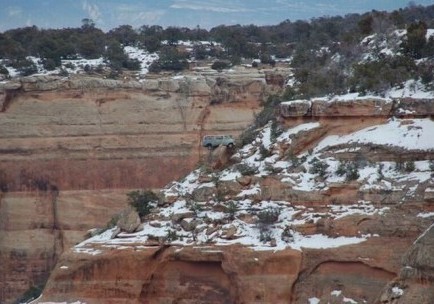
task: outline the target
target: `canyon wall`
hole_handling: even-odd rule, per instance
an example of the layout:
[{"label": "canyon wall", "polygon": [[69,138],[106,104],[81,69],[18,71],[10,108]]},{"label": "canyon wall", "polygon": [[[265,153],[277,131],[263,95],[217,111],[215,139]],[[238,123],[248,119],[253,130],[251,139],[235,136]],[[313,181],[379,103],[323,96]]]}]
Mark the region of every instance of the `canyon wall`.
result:
[{"label": "canyon wall", "polygon": [[[34,303],[76,301],[92,304],[107,303],[328,303],[417,303],[432,304],[432,229],[434,184],[433,179],[434,141],[431,135],[434,128],[432,117],[433,101],[421,100],[402,101],[398,100],[360,98],[343,102],[330,100],[288,102],[280,104],[280,131],[272,130],[272,123],[259,130],[249,145],[235,151],[221,147],[212,152],[205,167],[194,171],[182,179],[171,183],[161,190],[159,202],[134,233],[110,230],[74,247],[63,254],[52,273],[41,298]],[[357,164],[358,176],[349,178],[336,173],[341,164]],[[398,165],[405,162],[414,163],[411,169],[400,169]],[[322,174],[313,171],[322,163],[327,165]]]},{"label": "canyon wall", "polygon": [[255,72],[241,70],[224,76],[216,71],[155,79],[149,78],[142,82],[130,80],[113,80],[94,77],[74,76],[67,78],[41,76],[27,77],[0,84],[0,303],[10,303],[30,287],[42,285],[62,252],[82,240],[90,228],[104,228],[113,215],[126,207],[126,189],[159,188],[191,171],[208,152],[199,145],[204,134],[230,134],[236,136],[249,124],[261,109],[262,103],[269,94],[282,89],[272,79],[285,77],[285,71]]}]

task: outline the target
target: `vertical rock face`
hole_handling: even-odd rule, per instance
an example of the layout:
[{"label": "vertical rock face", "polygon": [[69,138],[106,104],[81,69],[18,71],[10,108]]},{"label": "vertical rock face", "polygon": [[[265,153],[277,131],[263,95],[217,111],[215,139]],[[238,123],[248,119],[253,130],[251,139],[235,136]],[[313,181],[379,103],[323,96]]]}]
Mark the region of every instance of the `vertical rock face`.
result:
[{"label": "vertical rock face", "polygon": [[58,193],[46,192],[16,192],[0,194],[0,303],[10,303],[25,291],[32,287],[43,285],[49,273],[56,263],[58,257],[64,250],[82,241],[87,230],[91,228],[103,228],[114,213],[118,213],[124,206],[125,191],[115,190],[102,190],[98,191],[66,191]]},{"label": "vertical rock face", "polygon": [[[19,90],[0,114],[0,169],[4,176],[2,183],[11,191],[24,191],[34,188],[41,190],[51,184],[62,190],[75,189],[90,189],[158,187],[189,172],[201,157],[200,141],[204,133],[225,133],[236,135],[252,121],[254,113],[260,110],[260,104],[267,93],[264,79],[239,74],[235,79],[221,78],[218,82],[211,78],[194,78],[149,80],[144,83],[127,83],[89,78],[65,80],[53,79],[26,79]],[[214,105],[210,105],[211,99],[215,99]]]},{"label": "vertical rock face", "polygon": [[227,77],[219,75],[201,76],[197,75],[162,79],[149,79],[142,83],[132,81],[128,82],[86,77],[79,77],[66,79],[57,77],[29,77],[16,81],[0,84],[0,303],[10,303],[29,288],[44,283],[50,270],[63,250],[81,241],[88,230],[95,227],[103,228],[113,215],[126,206],[125,190],[103,190],[112,189],[157,188],[186,174],[196,165],[204,152],[200,144],[202,136],[209,133],[239,134],[252,120],[268,91],[264,74],[252,74],[235,73]]},{"label": "vertical rock face", "polygon": [[434,290],[433,286],[434,278],[434,225],[432,225],[414,242],[403,258],[403,267],[398,277],[389,283],[379,298],[376,303],[394,304],[415,303],[428,304],[433,303],[434,295]]},{"label": "vertical rock face", "polygon": [[301,259],[300,252],[292,250],[277,252],[256,252],[240,246],[208,247],[155,247],[144,248],[129,246],[124,250],[102,250],[98,255],[82,255],[78,264],[76,253],[70,252],[64,255],[52,275],[41,300],[47,299],[58,301],[84,300],[88,303],[227,303],[287,303],[299,270]]}]

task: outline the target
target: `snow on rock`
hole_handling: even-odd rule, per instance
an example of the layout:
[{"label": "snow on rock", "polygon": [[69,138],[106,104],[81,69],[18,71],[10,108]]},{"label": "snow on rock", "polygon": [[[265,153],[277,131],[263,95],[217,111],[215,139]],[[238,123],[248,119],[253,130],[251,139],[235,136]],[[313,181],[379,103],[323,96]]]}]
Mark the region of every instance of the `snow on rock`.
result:
[{"label": "snow on rock", "polygon": [[[414,80],[410,79],[404,83],[402,87],[396,87],[387,92],[386,95],[391,98],[403,98],[424,99],[430,99],[434,98],[434,91],[426,88],[426,86],[422,84],[421,80]],[[410,113],[402,113],[405,114],[412,114]]]},{"label": "snow on rock", "polygon": [[320,299],[315,297],[310,298],[308,300],[308,304],[318,304],[320,303]]},{"label": "snow on rock", "polygon": [[395,287],[392,288],[392,292],[395,297],[399,297],[403,295],[404,294],[404,290],[400,288],[395,286]]},{"label": "snow on rock", "polygon": [[283,105],[288,105],[305,104],[309,104],[307,105],[311,106],[311,102],[310,100],[302,99],[298,99],[296,100],[284,101],[280,103]]},{"label": "snow on rock", "polygon": [[434,138],[432,135],[432,131],[434,128],[434,122],[429,119],[416,119],[410,120],[394,119],[390,119],[386,124],[369,127],[348,135],[339,136],[335,135],[329,136],[320,142],[315,149],[315,151],[320,151],[330,147],[345,144],[367,144],[386,145],[401,148],[408,150],[434,150]]},{"label": "snow on rock", "polygon": [[[25,57],[29,60],[33,62],[37,69],[37,72],[33,75],[48,75],[59,74],[62,69],[71,74],[83,73],[87,69],[103,68],[108,66],[108,62],[103,57],[92,59],[81,58],[78,54],[75,59],[61,59],[61,66],[50,71],[46,70],[43,66],[41,58],[31,56]],[[148,71],[149,66],[156,60],[158,59],[158,55],[155,53],[150,53],[137,47],[129,46],[124,47],[124,51],[130,59],[137,59],[140,63],[141,68],[138,75],[145,75]],[[20,75],[19,71],[8,65],[6,61],[0,60],[0,64],[4,64],[9,73],[12,78]]]},{"label": "snow on rock", "polygon": [[341,295],[342,293],[342,291],[340,290],[334,290],[330,293],[332,296],[336,296],[337,297]]},{"label": "snow on rock", "polygon": [[141,68],[139,73],[140,75],[144,75],[148,73],[149,66],[156,60],[158,60],[159,56],[155,53],[150,53],[144,50],[137,47],[129,46],[125,46],[123,51],[127,54],[130,59],[135,59],[139,60]]},{"label": "snow on rock", "polygon": [[104,58],[102,57],[94,59],[86,59],[78,57],[77,59],[66,59],[61,61],[62,68],[63,68],[69,73],[77,73],[82,72],[86,69],[89,68],[94,69],[98,67],[98,66],[102,66],[105,65]]},{"label": "snow on rock", "polygon": [[319,128],[321,123],[317,122],[309,122],[311,123],[307,123],[301,124],[287,130],[277,137],[276,141],[279,142],[284,142],[288,144],[291,144],[291,138],[299,133],[303,131],[308,131]]},{"label": "snow on rock", "polygon": [[[207,230],[213,227],[213,224],[208,224],[201,226],[197,226],[193,236],[192,232],[182,230],[170,219],[173,215],[182,214],[187,215],[186,222],[191,223],[195,221],[201,222],[203,219],[223,221],[230,215],[226,212],[214,211],[213,205],[218,205],[217,201],[202,205],[203,209],[197,210],[195,216],[192,207],[185,200],[178,201],[167,207],[159,209],[159,224],[155,225],[151,222],[144,222],[142,230],[135,233],[120,233],[117,238],[112,238],[116,228],[110,229],[81,243],[73,248],[76,253],[80,253],[96,255],[101,253],[101,248],[94,245],[120,249],[126,249],[122,246],[141,244],[145,245],[149,239],[166,239],[170,233],[176,235],[176,239],[170,241],[171,244],[184,246],[206,244],[210,242],[219,246],[235,244],[241,244],[256,250],[282,250],[288,248],[300,250],[304,248],[334,248],[342,246],[356,244],[366,241],[369,236],[339,237],[335,238],[320,234],[304,235],[291,229],[291,225],[302,225],[314,219],[314,212],[299,206],[293,207],[289,203],[281,201],[262,201],[256,204],[247,198],[236,203],[237,208],[234,214],[235,219],[220,227],[216,226],[214,232]],[[262,212],[277,212],[278,217],[274,223],[261,225],[258,221],[246,222],[237,217],[246,214],[250,214],[258,216]],[[233,235],[229,240],[225,234],[226,229],[236,229]],[[373,207],[367,209],[359,208],[359,212],[369,214],[374,212]],[[293,217],[300,215],[300,211],[305,212],[304,217],[297,220]],[[274,245],[264,238],[264,232],[269,240],[274,239]],[[335,213],[342,216],[346,211],[340,210]],[[334,212],[335,207],[331,206],[330,213]],[[352,210],[346,214],[351,214],[356,211]],[[348,210],[357,206],[348,206]]]},{"label": "snow on rock", "polygon": [[[285,131],[276,138],[272,137],[272,127],[271,122],[257,132],[257,137],[249,144],[239,149],[233,156],[235,164],[221,171],[205,172],[203,168],[196,169],[179,181],[173,182],[161,190],[161,194],[172,197],[169,203],[159,207],[154,206],[152,220],[142,223],[142,229],[134,233],[117,233],[116,228],[110,229],[81,243],[73,248],[74,252],[86,254],[99,254],[106,248],[124,249],[140,246],[144,247],[164,243],[186,246],[212,244],[218,246],[240,244],[255,250],[282,250],[289,248],[301,251],[305,248],[322,249],[358,244],[378,235],[364,234],[356,232],[350,236],[333,237],[313,231],[307,233],[303,227],[317,224],[320,219],[336,220],[357,215],[380,217],[388,214],[390,207],[383,207],[368,201],[352,201],[323,204],[320,209],[298,206],[289,201],[280,201],[263,198],[264,190],[263,178],[272,174],[281,187],[299,191],[322,193],[334,184],[344,184],[347,177],[336,174],[341,162],[335,158],[336,153],[326,156],[323,154],[336,145],[341,153],[358,151],[357,148],[367,144],[384,145],[410,150],[434,150],[434,138],[432,134],[434,122],[429,119],[391,119],[385,123],[370,127],[342,136],[328,136],[322,140],[311,150],[296,156],[289,156],[281,151],[282,147],[292,144],[294,136],[320,127],[320,122],[311,122],[300,124]],[[357,183],[360,191],[375,189],[395,191],[406,191],[406,195],[412,195],[416,192],[418,185],[431,179],[431,165],[427,160],[414,161],[414,168],[411,173],[396,170],[396,163],[388,161],[366,164],[358,168]],[[205,190],[211,193],[208,197],[194,195],[197,190]],[[219,193],[223,183],[229,189],[230,195],[226,199],[226,193]],[[321,162],[324,168],[321,174],[314,170]],[[431,217],[432,213],[420,213],[418,217]],[[194,197],[201,197],[204,201],[194,201]],[[273,219],[265,223],[264,218]],[[349,304],[353,300],[345,298]]]},{"label": "snow on rock", "polygon": [[381,100],[385,102],[385,103],[389,103],[393,100],[389,98],[385,98],[375,95],[360,95],[360,93],[355,92],[357,93],[351,93],[340,95],[336,95],[329,97],[319,98],[315,98],[315,100],[321,101],[325,101],[330,103],[341,102],[351,102],[355,101],[372,100],[372,99],[377,100]]},{"label": "snow on rock", "polygon": [[357,304],[358,304],[358,302],[350,298],[344,297],[343,300],[344,303]]},{"label": "snow on rock", "polygon": [[426,218],[434,217],[434,212],[428,212],[426,213],[419,213],[417,216],[417,217]]},{"label": "snow on rock", "polygon": [[426,39],[428,40],[432,37],[434,37],[434,29],[427,29],[426,35]]}]

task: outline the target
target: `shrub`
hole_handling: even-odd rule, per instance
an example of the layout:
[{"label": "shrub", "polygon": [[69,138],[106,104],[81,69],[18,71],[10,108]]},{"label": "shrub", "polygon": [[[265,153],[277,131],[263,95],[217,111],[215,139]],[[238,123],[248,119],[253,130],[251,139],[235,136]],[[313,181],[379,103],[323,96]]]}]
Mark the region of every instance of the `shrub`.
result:
[{"label": "shrub", "polygon": [[230,63],[226,61],[216,61],[212,64],[211,68],[215,70],[221,70],[226,69],[230,67]]},{"label": "shrub", "polygon": [[327,173],[327,169],[329,166],[326,162],[322,161],[315,157],[315,158],[311,159],[313,160],[309,163],[312,165],[309,170],[309,173],[314,174],[318,174],[319,176],[324,177],[326,174]]},{"label": "shrub", "polygon": [[252,143],[256,138],[259,132],[258,130],[254,129],[254,127],[252,126],[243,131],[243,132],[240,136],[238,142],[239,140],[239,144],[236,144],[239,146],[243,146]]},{"label": "shrub", "polygon": [[405,164],[404,168],[406,172],[413,172],[416,168],[415,169],[415,165],[414,161],[407,161]]},{"label": "shrub", "polygon": [[198,202],[190,202],[189,204],[190,210],[193,212],[196,217],[197,217],[200,212],[204,210],[203,206],[197,203]]},{"label": "shrub", "polygon": [[336,171],[334,172],[339,176],[344,176],[346,173],[346,163],[342,162],[340,162]]},{"label": "shrub", "polygon": [[265,146],[261,144],[259,148],[259,151],[262,159],[264,159],[271,156],[272,154],[272,153],[269,149],[265,148]]},{"label": "shrub", "polygon": [[43,60],[43,66],[46,70],[51,71],[55,70],[57,66],[55,61],[51,58],[48,58]]},{"label": "shrub", "polygon": [[399,160],[395,162],[395,168],[394,166],[395,171],[400,172],[404,172],[405,170],[405,163],[401,160]]},{"label": "shrub", "polygon": [[283,133],[283,131],[278,122],[276,121],[278,120],[272,120],[271,127],[271,134],[270,136],[272,140],[274,140],[278,137]]},{"label": "shrub", "polygon": [[17,69],[21,76],[28,76],[37,72],[38,71],[36,65],[30,60],[21,58],[13,62],[12,66]]},{"label": "shrub", "polygon": [[431,160],[429,163],[429,167],[431,171],[434,171],[434,160]]},{"label": "shrub", "polygon": [[66,63],[64,67],[70,69],[74,70],[76,68],[75,65],[70,62]]},{"label": "shrub", "polygon": [[378,178],[377,176],[377,181],[380,181],[384,179],[383,168],[384,170],[384,164],[380,163],[382,164],[379,164],[379,166],[377,170]]},{"label": "shrub", "polygon": [[277,222],[278,219],[280,214],[280,209],[272,207],[266,209],[261,211],[257,214],[258,218],[258,223],[264,225],[270,225],[276,222]]},{"label": "shrub", "polygon": [[249,175],[253,175],[257,173],[257,169],[246,164],[242,163],[236,166],[237,170],[244,176]]},{"label": "shrub", "polygon": [[269,242],[272,240],[272,236],[271,231],[270,231],[266,229],[265,230],[261,230],[260,233],[260,238],[259,236],[260,241],[264,243]]},{"label": "shrub", "polygon": [[140,217],[147,216],[145,215],[149,214],[153,206],[152,207],[151,203],[157,201],[158,199],[157,195],[153,192],[149,190],[143,190],[139,191],[134,191],[130,192],[127,194],[128,200],[128,204],[132,206],[138,213]]},{"label": "shrub", "polygon": [[58,76],[67,77],[69,76],[69,73],[66,69],[62,68],[61,68],[58,74],[60,75]]},{"label": "shrub", "polygon": [[129,59],[123,62],[123,67],[129,70],[136,71],[141,69],[141,64],[139,60],[137,59]]},{"label": "shrub", "polygon": [[227,205],[226,207],[226,211],[230,220],[234,220],[235,219],[235,215],[238,210],[238,208],[234,201],[230,201]]},{"label": "shrub", "polygon": [[169,242],[178,240],[179,238],[175,230],[167,230],[166,238],[166,242],[167,241]]},{"label": "shrub", "polygon": [[353,162],[342,163],[342,161],[335,172],[338,176],[344,176],[344,174],[347,181],[357,180],[359,177],[358,167],[357,163]]},{"label": "shrub", "polygon": [[0,65],[0,74],[7,76],[9,75],[9,72],[7,68],[6,70],[6,67],[1,64]]},{"label": "shrub", "polygon": [[353,163],[349,163],[347,166],[346,173],[346,180],[349,181],[356,180],[358,179],[360,175],[359,174],[357,165]]}]

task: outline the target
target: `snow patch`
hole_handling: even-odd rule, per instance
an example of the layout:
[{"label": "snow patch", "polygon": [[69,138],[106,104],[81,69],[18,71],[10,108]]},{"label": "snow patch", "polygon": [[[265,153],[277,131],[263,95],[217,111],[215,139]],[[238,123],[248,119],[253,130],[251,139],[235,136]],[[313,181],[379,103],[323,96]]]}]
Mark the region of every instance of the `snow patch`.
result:
[{"label": "snow patch", "polygon": [[309,298],[308,301],[309,304],[318,304],[320,303],[320,299],[315,297],[311,297],[313,298]]}]

